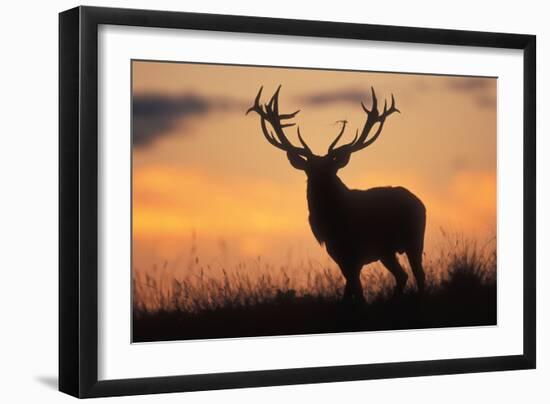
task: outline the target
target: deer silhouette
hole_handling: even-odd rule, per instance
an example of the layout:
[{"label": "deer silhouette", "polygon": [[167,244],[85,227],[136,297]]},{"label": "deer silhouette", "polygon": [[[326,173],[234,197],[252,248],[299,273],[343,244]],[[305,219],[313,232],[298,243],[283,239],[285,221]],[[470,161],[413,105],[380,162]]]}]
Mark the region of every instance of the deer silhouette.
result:
[{"label": "deer silhouette", "polygon": [[[360,276],[363,266],[379,260],[395,277],[395,294],[401,294],[409,277],[398,261],[397,253],[406,253],[419,290],[424,290],[425,278],[422,261],[426,215],[425,207],[419,198],[403,187],[378,187],[365,190],[351,190],[337,176],[337,171],[347,165],[352,154],[373,144],[382,132],[386,119],[395,112],[399,112],[392,93],[390,108],[385,101],[382,114],[378,109],[376,94],[372,86],[372,105],[370,110],[360,103],[368,117],[360,134],[358,129],[352,142],[337,146],[345,130],[347,121],[339,121],[342,127],[324,156],[315,155],[303,139],[298,126],[297,135],[301,147],[293,145],[282,130],[296,124],[280,122],[294,118],[300,111],[284,114],[279,113],[279,87],[267,104],[259,104],[263,87],[259,91],[252,106],[246,113],[254,112],[258,114],[263,135],[271,145],[285,152],[290,163],[294,168],[305,172],[307,177],[307,197],[310,227],[318,242],[325,245],[327,252],[338,265],[346,281],[343,297],[346,301],[356,300],[365,301]],[[377,128],[373,135],[369,136],[376,123]]]}]

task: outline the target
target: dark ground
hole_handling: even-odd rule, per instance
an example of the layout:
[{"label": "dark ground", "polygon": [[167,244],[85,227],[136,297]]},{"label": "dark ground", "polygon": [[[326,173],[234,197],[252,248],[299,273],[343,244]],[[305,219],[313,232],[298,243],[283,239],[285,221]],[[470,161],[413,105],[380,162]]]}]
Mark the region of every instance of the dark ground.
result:
[{"label": "dark ground", "polygon": [[337,332],[392,330],[491,325],[496,325],[497,310],[496,282],[481,282],[477,277],[466,274],[459,275],[421,295],[411,290],[400,297],[383,297],[364,305],[342,303],[336,298],[330,299],[311,296],[295,297],[292,290],[280,294],[271,301],[250,306],[226,307],[194,313],[179,311],[135,312],[133,322],[133,342],[204,339],[261,336],[332,333]]}]

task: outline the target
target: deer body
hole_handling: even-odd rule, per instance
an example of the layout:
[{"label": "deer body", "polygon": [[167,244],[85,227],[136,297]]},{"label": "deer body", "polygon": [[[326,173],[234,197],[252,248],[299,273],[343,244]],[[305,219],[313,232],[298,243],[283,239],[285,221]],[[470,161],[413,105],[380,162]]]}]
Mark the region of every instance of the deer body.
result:
[{"label": "deer body", "polygon": [[357,282],[358,274],[363,266],[379,260],[397,269],[391,271],[396,278],[399,293],[407,280],[406,273],[393,261],[396,253],[406,253],[419,283],[423,288],[424,278],[421,264],[425,223],[425,208],[422,202],[408,190],[402,187],[381,187],[364,190],[349,190],[337,176],[333,187],[317,187],[308,180],[307,193],[310,227],[318,242],[324,244],[329,255],[340,267],[345,278],[353,283]]},{"label": "deer body", "polygon": [[[382,130],[386,117],[397,110],[393,99],[389,110],[385,104],[383,114],[378,112],[376,97],[372,89],[373,105],[370,111],[363,105],[364,110],[368,113],[368,118],[361,135],[357,134],[353,141],[340,147],[335,147],[343,133],[347,122],[343,121],[342,130],[330,146],[326,156],[314,155],[303,139],[298,128],[298,137],[303,147],[295,147],[284,135],[283,128],[294,124],[281,124],[280,120],[293,118],[297,113],[282,115],[278,112],[278,89],[269,103],[262,107],[259,103],[261,89],[254,105],[248,112],[255,111],[260,115],[262,129],[265,137],[272,145],[285,151],[292,166],[305,172],[307,177],[307,199],[309,211],[309,223],[313,233],[318,242],[325,245],[328,253],[339,266],[346,281],[344,299],[364,299],[360,276],[361,269],[365,265],[378,260],[394,275],[396,283],[395,293],[401,293],[407,281],[407,276],[395,254],[406,253],[419,290],[424,289],[424,272],[422,266],[422,259],[426,214],[425,206],[414,194],[402,187],[379,187],[366,190],[350,190],[337,175],[337,171],[348,163],[352,152],[361,150],[374,142]],[[366,139],[375,123],[379,124],[375,135]],[[274,129],[274,135],[267,129],[266,122]]]},{"label": "deer body", "polygon": [[308,184],[307,194],[310,226],[318,242],[325,244],[330,255],[338,263],[352,258],[366,265],[381,258],[388,253],[404,253],[420,243],[425,224],[425,208],[421,201],[406,189],[401,187],[382,187],[365,190],[350,190],[341,183],[342,187],[328,195],[315,190]]}]

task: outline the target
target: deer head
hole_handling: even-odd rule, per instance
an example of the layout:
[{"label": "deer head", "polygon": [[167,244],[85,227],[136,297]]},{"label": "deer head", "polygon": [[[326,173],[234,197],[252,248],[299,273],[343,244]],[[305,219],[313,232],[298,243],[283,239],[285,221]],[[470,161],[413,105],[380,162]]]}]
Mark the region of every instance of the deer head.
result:
[{"label": "deer head", "polygon": [[[368,117],[360,134],[357,129],[354,139],[349,143],[337,146],[346,128],[347,121],[340,121],[342,125],[341,129],[329,147],[327,153],[323,156],[315,155],[302,137],[298,126],[297,134],[301,147],[295,146],[289,141],[284,132],[284,128],[295,126],[295,123],[282,123],[293,118],[300,112],[299,110],[289,114],[280,114],[279,109],[279,94],[281,86],[280,85],[267,104],[261,104],[260,101],[263,87],[260,88],[253,105],[246,113],[255,112],[260,116],[260,122],[263,134],[268,142],[275,147],[286,152],[288,160],[294,168],[305,171],[308,177],[325,177],[329,175],[335,175],[339,169],[347,165],[352,153],[363,149],[374,143],[382,132],[386,118],[394,112],[400,112],[395,106],[395,101],[392,93],[389,110],[385,100],[382,114],[378,109],[378,103],[374,89],[371,86],[372,96],[372,106],[370,110],[361,102],[362,107]],[[373,128],[378,122],[379,126],[373,135],[369,136]],[[272,130],[268,129],[268,122]]]}]

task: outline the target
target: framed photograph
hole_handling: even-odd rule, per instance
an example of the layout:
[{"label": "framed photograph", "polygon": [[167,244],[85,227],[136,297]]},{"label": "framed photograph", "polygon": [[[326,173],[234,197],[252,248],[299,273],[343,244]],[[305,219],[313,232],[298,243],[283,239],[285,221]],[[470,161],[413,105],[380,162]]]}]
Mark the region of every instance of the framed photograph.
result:
[{"label": "framed photograph", "polygon": [[60,13],[60,260],[59,389],[78,398],[386,378],[535,368],[535,316],[535,36],[525,35],[189,13],[80,7]]}]

